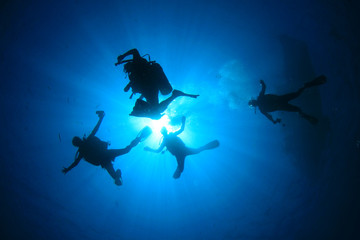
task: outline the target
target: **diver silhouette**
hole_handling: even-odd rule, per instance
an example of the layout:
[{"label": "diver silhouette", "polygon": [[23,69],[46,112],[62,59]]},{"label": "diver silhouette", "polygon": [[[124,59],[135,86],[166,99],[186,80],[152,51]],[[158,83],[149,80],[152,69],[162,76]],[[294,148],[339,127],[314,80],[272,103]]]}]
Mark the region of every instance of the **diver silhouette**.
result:
[{"label": "diver silhouette", "polygon": [[144,140],[147,136],[151,134],[151,129],[149,133],[148,127],[143,128],[146,130],[141,132],[128,146],[123,149],[107,149],[108,143],[101,140],[95,136],[105,115],[104,111],[97,111],[96,114],[98,115],[99,119],[96,125],[90,135],[86,138],[81,139],[80,137],[75,136],[72,140],[72,144],[76,147],[78,147],[78,150],[75,156],[75,160],[68,168],[64,167],[62,171],[65,174],[73,168],[78,165],[81,159],[83,158],[88,162],[96,166],[100,166],[106,169],[110,175],[115,181],[115,185],[122,185],[121,170],[119,169],[115,171],[112,163],[117,156],[123,155],[127,153],[140,142]]},{"label": "diver silhouette", "polygon": [[186,147],[183,141],[177,136],[184,131],[186,118],[182,116],[182,125],[180,129],[176,132],[168,133],[167,129],[164,127],[160,130],[163,136],[163,140],[158,149],[153,149],[146,146],[143,150],[157,153],[161,152],[165,146],[169,152],[176,157],[177,163],[178,165],[173,175],[175,179],[179,178],[184,169],[184,164],[186,156],[190,155],[197,154],[205,150],[213,149],[219,146],[219,141],[217,140],[212,141],[199,148],[192,148]]},{"label": "diver silhouette", "polygon": [[307,120],[312,124],[316,125],[318,121],[316,118],[305,113],[298,107],[290,104],[288,102],[300,96],[300,95],[305,89],[323,84],[327,81],[325,76],[321,75],[313,80],[308,82],[304,84],[304,86],[299,89],[295,92],[283,95],[265,94],[266,86],[263,80],[260,80],[260,85],[261,83],[262,88],[259,95],[256,100],[250,100],[248,105],[254,107],[258,107],[261,113],[264,115],[271,121],[275,124],[281,122],[280,117],[275,120],[273,118],[268,112],[281,111],[296,112],[303,118]]},{"label": "diver silhouette", "polygon": [[[141,57],[137,49],[132,49],[118,56],[116,66],[125,62],[124,71],[128,76],[130,81],[124,89],[127,93],[131,87],[132,92],[130,99],[132,98],[133,94],[139,93],[141,94],[139,98],[136,102],[132,112],[131,111],[130,116],[143,117],[147,117],[156,120],[162,118],[162,113],[175,98],[181,96],[185,96],[193,98],[196,98],[200,95],[187,94],[183,92],[173,89],[166,76],[160,64],[156,63],[155,61],[147,60],[143,57]],[[163,95],[167,95],[173,92],[171,96],[165,100],[159,103],[159,92]],[[129,60],[122,60],[130,55],[134,57]],[[146,101],[142,100],[145,98]]]}]

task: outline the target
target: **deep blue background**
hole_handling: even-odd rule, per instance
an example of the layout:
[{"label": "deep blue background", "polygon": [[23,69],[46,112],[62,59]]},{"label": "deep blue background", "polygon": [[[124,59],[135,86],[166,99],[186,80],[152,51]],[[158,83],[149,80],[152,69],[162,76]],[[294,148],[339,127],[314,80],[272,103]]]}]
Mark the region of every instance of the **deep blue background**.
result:
[{"label": "deep blue background", "polygon": [[[1,239],[278,239],[356,239],[360,237],[360,219],[359,94],[360,90],[359,4],[354,1],[297,0],[293,1],[208,1],[30,1],[13,0],[0,2],[0,94],[1,113],[0,190]],[[196,147],[218,138],[222,144],[219,148],[186,158],[184,175],[178,180],[171,178],[177,162],[171,154],[155,154],[142,151],[144,146],[158,147],[160,137],[158,131],[162,123],[128,116],[135,101],[122,91],[127,81],[121,67],[114,67],[117,55],[135,47],[143,54],[148,54],[161,65],[174,88],[201,95],[198,99],[178,98],[168,109],[169,118],[185,115],[187,119],[186,131],[180,136],[188,146]],[[64,176],[60,169],[71,164],[76,150],[71,144],[72,137],[90,133],[97,120],[95,110],[105,110],[106,115],[97,136],[111,143],[111,148],[124,148],[145,124],[152,126],[155,133],[129,153],[116,159],[115,168],[122,168],[124,185],[118,188],[105,171],[84,161]],[[328,84],[307,91],[293,103],[319,118],[319,126],[314,126],[292,113],[274,113],[274,117],[281,117],[287,126],[274,125],[263,116],[247,106],[247,101],[259,93],[259,78],[268,84],[268,92],[280,94],[296,90],[305,82],[321,74],[328,76]]]}]

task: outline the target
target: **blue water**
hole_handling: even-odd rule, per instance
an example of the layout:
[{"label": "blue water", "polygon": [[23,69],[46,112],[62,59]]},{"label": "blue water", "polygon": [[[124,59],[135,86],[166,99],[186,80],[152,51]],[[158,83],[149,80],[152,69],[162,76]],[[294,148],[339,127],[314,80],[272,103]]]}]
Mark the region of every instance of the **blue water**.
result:
[{"label": "blue water", "polygon": [[[0,168],[0,239],[165,239],[359,239],[360,213],[360,124],[359,95],[360,87],[359,4],[355,1],[294,0],[288,1],[244,0],[240,1],[31,1],[1,1],[0,10],[1,135]],[[158,147],[160,139],[159,128],[169,123],[166,119],[156,121],[128,116],[137,96],[132,99],[123,90],[127,82],[121,67],[114,67],[117,56],[132,48],[137,48],[141,54],[148,54],[161,65],[174,88],[201,95],[198,99],[178,98],[170,106],[166,113],[169,118],[187,117],[185,131],[180,136],[188,146],[197,147],[217,138],[220,142],[219,148],[188,157],[181,178],[175,181],[172,176],[176,166],[175,158],[168,152],[161,154],[145,152],[144,146]],[[97,121],[96,110],[105,110],[106,116],[96,136],[111,143],[110,148],[124,148],[146,124],[153,128],[153,134],[129,153],[116,159],[114,166],[123,172],[123,187],[116,186],[106,171],[84,161],[65,175],[60,170],[72,164],[76,150],[71,143],[72,137],[90,133]],[[320,87],[309,89],[293,103],[319,119],[318,126],[313,126],[293,113],[273,113],[274,117],[281,117],[286,126],[274,125],[262,115],[247,106],[247,101],[260,92],[259,79],[267,83],[267,93],[281,94],[294,91],[319,74],[327,75],[328,82]],[[177,130],[180,126],[175,124],[172,129]]]}]

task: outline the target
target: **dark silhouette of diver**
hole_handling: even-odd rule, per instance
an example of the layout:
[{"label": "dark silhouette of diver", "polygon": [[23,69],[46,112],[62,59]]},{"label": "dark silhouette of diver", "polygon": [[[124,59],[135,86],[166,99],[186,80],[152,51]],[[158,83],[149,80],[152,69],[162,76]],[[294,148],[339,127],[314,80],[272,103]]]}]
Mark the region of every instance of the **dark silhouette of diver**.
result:
[{"label": "dark silhouette of diver", "polygon": [[[132,49],[117,57],[118,62],[114,64],[116,66],[125,62],[124,71],[128,76],[130,81],[124,89],[126,93],[131,87],[132,91],[130,98],[136,93],[140,93],[142,95],[137,100],[130,116],[144,117],[148,117],[156,120],[162,118],[162,113],[174,99],[180,96],[185,96],[193,98],[196,98],[200,95],[187,94],[178,90],[174,90],[171,96],[165,100],[159,103],[159,92],[163,95],[167,95],[171,93],[173,89],[168,80],[161,66],[157,63],[155,61],[147,60],[143,57],[141,57],[137,49]],[[129,55],[133,55],[133,58],[129,60],[122,60]],[[142,100],[145,98],[146,101]]]},{"label": "dark silhouette of diver", "polygon": [[178,165],[173,175],[175,179],[179,178],[184,169],[184,163],[186,156],[190,155],[197,154],[205,150],[213,149],[219,146],[219,141],[217,140],[212,141],[201,147],[197,148],[192,148],[186,147],[183,141],[177,136],[184,131],[185,125],[185,117],[182,118],[182,124],[181,129],[177,131],[169,134],[167,130],[164,126],[161,130],[162,136],[163,134],[163,139],[161,144],[158,149],[153,149],[149,147],[145,147],[143,150],[157,153],[161,152],[165,146],[169,152],[176,157],[177,163]]},{"label": "dark silhouette of diver", "polygon": [[80,137],[75,136],[72,140],[72,144],[76,147],[78,147],[78,150],[75,156],[75,160],[68,168],[64,167],[62,171],[65,174],[73,168],[78,165],[81,159],[83,158],[88,162],[96,166],[100,166],[106,169],[110,175],[115,181],[115,185],[122,185],[121,170],[119,169],[115,171],[112,162],[119,156],[127,153],[141,141],[144,139],[144,136],[138,135],[128,146],[123,149],[107,149],[108,143],[101,140],[95,136],[96,132],[97,132],[104,117],[104,111],[97,111],[98,116],[99,118],[98,122],[89,136],[86,138],[81,139]]},{"label": "dark silhouette of diver", "polygon": [[301,117],[306,119],[312,124],[316,125],[318,121],[316,118],[305,113],[298,107],[290,104],[288,102],[298,97],[305,89],[323,84],[327,81],[325,76],[321,75],[313,80],[304,84],[304,86],[295,92],[283,95],[265,94],[266,86],[263,80],[260,80],[260,85],[261,83],[262,88],[259,95],[256,100],[250,100],[248,105],[254,107],[258,107],[261,113],[264,115],[271,121],[275,124],[281,122],[280,117],[275,120],[273,118],[268,112],[280,111],[297,112]]}]

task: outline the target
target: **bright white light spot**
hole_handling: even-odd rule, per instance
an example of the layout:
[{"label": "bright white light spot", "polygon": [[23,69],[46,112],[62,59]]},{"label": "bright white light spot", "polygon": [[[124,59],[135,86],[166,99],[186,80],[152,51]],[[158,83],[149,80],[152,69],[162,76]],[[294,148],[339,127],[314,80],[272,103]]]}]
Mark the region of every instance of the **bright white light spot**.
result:
[{"label": "bright white light spot", "polygon": [[160,133],[160,131],[162,127],[166,127],[168,129],[172,127],[169,125],[170,120],[168,116],[166,115],[165,115],[159,120],[150,120],[149,125],[149,126],[153,131],[153,133]]},{"label": "bright white light spot", "polygon": [[148,142],[149,145],[158,145],[162,137],[162,135],[160,132],[160,131],[162,127],[166,127],[169,132],[172,132],[177,130],[181,127],[179,126],[172,126],[170,123],[170,117],[169,119],[168,115],[164,115],[161,119],[157,120],[154,120],[146,118],[142,118],[140,122],[137,123],[141,125],[142,126],[148,126],[152,129],[152,133],[148,140],[145,141]]}]

